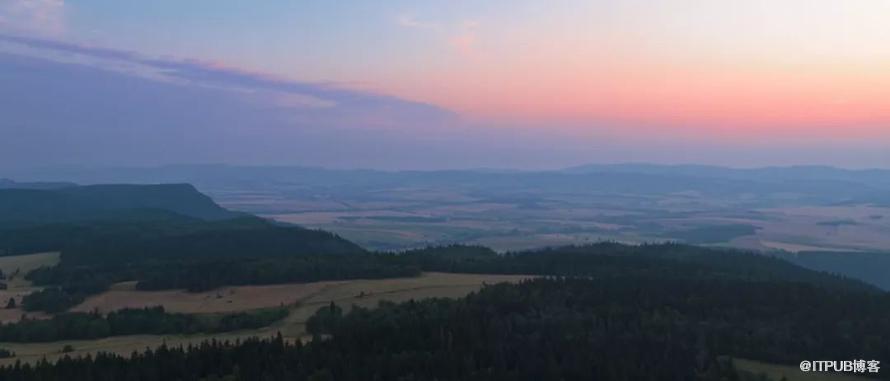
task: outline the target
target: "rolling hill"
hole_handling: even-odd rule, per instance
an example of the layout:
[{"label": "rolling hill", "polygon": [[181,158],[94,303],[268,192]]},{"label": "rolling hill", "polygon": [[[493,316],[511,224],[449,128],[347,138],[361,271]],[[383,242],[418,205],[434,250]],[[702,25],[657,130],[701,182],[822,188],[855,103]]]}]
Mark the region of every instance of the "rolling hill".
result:
[{"label": "rolling hill", "polygon": [[160,210],[205,220],[219,220],[237,217],[239,214],[222,208],[207,196],[197,191],[193,186],[186,184],[165,184],[161,185],[108,185],[68,186],[56,188],[14,188],[0,189],[0,225],[7,226],[86,221],[91,220],[112,218],[139,210]]}]

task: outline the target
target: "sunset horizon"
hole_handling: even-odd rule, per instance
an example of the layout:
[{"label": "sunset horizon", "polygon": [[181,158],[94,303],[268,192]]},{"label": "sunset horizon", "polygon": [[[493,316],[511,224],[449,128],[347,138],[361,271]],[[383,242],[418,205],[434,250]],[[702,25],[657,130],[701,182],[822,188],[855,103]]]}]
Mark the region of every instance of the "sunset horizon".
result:
[{"label": "sunset horizon", "polygon": [[[398,168],[403,159],[424,151],[430,158],[415,161],[419,168],[461,168],[478,167],[549,168],[587,163],[650,162],[671,164],[692,163],[747,167],[812,164],[859,168],[890,167],[890,45],[890,29],[885,22],[890,6],[886,1],[754,1],[741,4],[687,0],[637,1],[569,1],[550,4],[498,1],[476,4],[392,2],[337,5],[324,2],[254,4],[181,2],[99,6],[96,1],[20,0],[0,4],[0,63],[6,72],[23,74],[1,94],[10,100],[10,117],[18,122],[4,126],[0,133],[19,143],[6,151],[35,149],[37,132],[63,128],[48,120],[19,117],[15,110],[34,109],[42,98],[65,103],[78,91],[93,91],[65,120],[88,126],[73,140],[91,146],[90,136],[106,136],[120,147],[91,147],[97,162],[116,153],[115,148],[133,147],[126,164],[233,162],[222,150],[232,145],[244,164],[301,164],[340,167]],[[127,79],[131,99],[169,92],[204,98],[190,110],[170,104],[152,109],[116,96],[119,80]],[[77,153],[63,141],[48,141],[59,153],[37,160],[38,164],[63,165]],[[386,152],[358,147],[354,157],[324,157],[332,151],[356,147],[385,135]],[[220,149],[196,156],[179,145],[215,140]],[[354,131],[355,141],[333,144],[340,130]],[[142,118],[144,126],[121,124],[122,114]],[[89,69],[93,79],[80,84],[72,73]],[[218,106],[238,109],[239,116],[216,115]],[[449,145],[467,146],[468,154],[455,156]],[[108,104],[126,112],[103,118]],[[150,155],[149,146],[166,153],[164,161]],[[288,143],[311,154],[288,153]],[[131,27],[150,20],[152,28]]]},{"label": "sunset horizon", "polygon": [[890,0],[0,0],[0,381],[356,381],[807,381],[890,380],[890,68]]}]

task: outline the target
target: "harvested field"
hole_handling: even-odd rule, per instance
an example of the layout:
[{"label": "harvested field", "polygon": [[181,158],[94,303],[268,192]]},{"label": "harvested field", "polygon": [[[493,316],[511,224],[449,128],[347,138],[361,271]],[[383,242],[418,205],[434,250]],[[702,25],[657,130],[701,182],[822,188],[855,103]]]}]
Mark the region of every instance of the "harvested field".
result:
[{"label": "harvested field", "polygon": [[[0,343],[0,347],[16,352],[17,357],[0,360],[0,364],[9,364],[18,361],[33,362],[45,358],[52,361],[64,355],[59,351],[66,345],[71,345],[75,350],[67,355],[84,355],[104,351],[127,355],[135,351],[158,346],[165,343],[169,345],[185,345],[197,343],[212,338],[227,340],[257,336],[272,336],[279,332],[289,340],[305,338],[305,322],[319,308],[333,301],[347,308],[353,305],[372,307],[385,300],[394,302],[433,297],[460,297],[477,290],[485,284],[520,281],[531,276],[517,275],[426,273],[419,277],[372,280],[354,280],[266,286],[251,286],[229,287],[212,292],[191,294],[179,291],[145,292],[133,290],[132,283],[121,284],[101,295],[90,299],[74,309],[84,312],[96,308],[105,311],[128,307],[155,305],[164,305],[169,311],[188,312],[223,312],[277,306],[282,303],[291,305],[289,316],[267,328],[210,335],[138,335],[113,337],[96,340],[72,341],[44,343]],[[217,291],[222,297],[216,299]]]},{"label": "harvested field", "polygon": [[[31,286],[31,282],[23,277],[32,270],[45,266],[55,266],[59,260],[58,252],[0,257],[0,269],[7,278],[4,282],[8,288],[0,291],[0,323],[6,323],[18,321],[24,316],[34,319],[48,318],[46,314],[39,312],[26,312],[20,308],[22,297],[40,288]],[[15,299],[17,308],[5,308],[10,299]]]}]

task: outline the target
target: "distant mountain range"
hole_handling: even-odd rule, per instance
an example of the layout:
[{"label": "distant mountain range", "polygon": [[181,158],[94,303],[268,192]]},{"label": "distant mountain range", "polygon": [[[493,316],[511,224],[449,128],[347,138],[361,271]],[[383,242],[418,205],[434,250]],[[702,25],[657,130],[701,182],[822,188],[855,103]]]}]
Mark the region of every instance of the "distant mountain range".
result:
[{"label": "distant mountain range", "polygon": [[[704,165],[668,165],[645,163],[625,163],[621,164],[589,164],[553,170],[475,169],[390,171],[369,169],[329,169],[318,167],[296,166],[247,166],[214,164],[192,165],[174,165],[151,167],[49,167],[38,169],[5,172],[12,178],[34,181],[55,181],[65,179],[79,183],[127,183],[209,181],[221,181],[298,180],[310,178],[321,181],[352,177],[357,181],[366,181],[370,179],[420,179],[432,176],[473,176],[477,175],[496,176],[523,176],[547,174],[576,175],[603,174],[623,174],[694,177],[758,181],[833,181],[867,183],[875,186],[890,187],[890,169],[846,169],[828,166],[809,165],[750,168],[738,168]],[[23,187],[46,185],[55,187],[74,184],[68,183],[18,183],[5,179],[0,179],[0,188],[9,187],[9,184],[19,184]]]},{"label": "distant mountain range", "polygon": [[18,182],[8,179],[0,178],[0,190],[5,189],[55,189],[75,186],[78,184],[66,182]]},{"label": "distant mountain range", "polygon": [[433,171],[342,170],[291,166],[180,165],[142,168],[49,168],[21,173],[9,172],[29,181],[66,180],[81,183],[191,183],[203,190],[235,189],[244,190],[286,186],[317,187],[344,192],[358,192],[405,187],[456,187],[485,194],[506,193],[517,191],[643,195],[658,195],[691,192],[723,198],[744,197],[756,202],[780,199],[782,203],[796,202],[822,205],[845,204],[876,204],[890,207],[890,170],[877,169],[853,170],[822,166],[801,166],[743,169],[698,165],[625,164],[604,165],[595,164],[550,171],[447,170]]},{"label": "distant mountain range", "polygon": [[591,164],[566,168],[562,172],[578,174],[601,173],[627,173],[661,175],[688,176],[758,181],[833,181],[863,183],[880,187],[890,187],[890,170],[882,169],[845,169],[828,166],[819,166],[815,165],[775,167],[745,168],[735,168],[701,165],[663,165],[644,163],[628,163],[624,164]]}]

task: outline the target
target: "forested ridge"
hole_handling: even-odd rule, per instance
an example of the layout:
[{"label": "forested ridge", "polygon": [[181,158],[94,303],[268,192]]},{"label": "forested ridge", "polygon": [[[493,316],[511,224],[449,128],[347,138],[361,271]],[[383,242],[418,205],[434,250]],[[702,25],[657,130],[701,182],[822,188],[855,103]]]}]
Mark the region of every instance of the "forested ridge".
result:
[{"label": "forested ridge", "polygon": [[[137,260],[125,263],[116,260],[83,262],[69,259],[78,255],[79,251],[64,252],[61,265],[36,270],[26,275],[28,279],[47,288],[23,298],[23,307],[28,310],[60,312],[83,301],[87,296],[101,292],[116,282],[137,281],[137,288],[145,290],[180,289],[203,291],[227,285],[253,285],[345,279],[371,279],[418,276],[423,271],[474,273],[612,277],[645,276],[754,280],[761,281],[776,280],[793,281],[844,289],[878,292],[875,287],[859,281],[801,268],[782,259],[731,250],[718,250],[673,243],[638,245],[605,243],[498,254],[485,247],[456,245],[428,248],[398,253],[372,253],[363,251],[341,254],[335,251],[324,254],[296,251],[291,255],[278,255],[261,252],[243,253],[240,257],[227,241],[193,237],[197,241],[179,250],[165,244],[167,256]],[[187,247],[220,248],[221,252],[217,257],[189,256]],[[170,253],[186,253],[179,259]],[[248,236],[253,229],[243,229]]]},{"label": "forested ridge", "polygon": [[[118,282],[135,280],[142,290],[181,289],[203,291],[226,285],[268,284],[346,279],[417,276],[422,271],[612,277],[649,274],[757,280],[790,280],[841,288],[872,290],[872,286],[860,282],[803,269],[780,259],[733,251],[710,249],[678,244],[627,245],[607,243],[500,254],[483,247],[457,245],[427,248],[396,253],[370,252],[332,233],[281,224],[255,217],[226,211],[188,185],[166,186],[110,186],[68,187],[46,190],[6,190],[4,206],[22,216],[35,215],[30,221],[43,221],[9,226],[0,223],[0,254],[61,250],[61,261],[57,266],[35,270],[25,276],[45,290],[28,295],[22,302],[24,309],[61,312]],[[55,200],[48,204],[40,204],[41,197]],[[19,204],[11,202],[23,197],[25,201]],[[105,199],[108,205],[95,205]]]},{"label": "forested ridge", "polygon": [[193,291],[206,290],[226,285],[283,283],[343,279],[414,276],[420,273],[417,269],[403,264],[388,264],[356,245],[331,233],[278,224],[255,217],[247,217],[218,221],[204,221],[153,211],[138,214],[139,218],[122,220],[103,220],[73,224],[60,224],[0,230],[0,241],[17,248],[25,247],[51,249],[40,245],[56,244],[61,251],[61,262],[57,266],[38,269],[25,276],[37,285],[47,286],[46,290],[26,296],[22,303],[27,310],[62,311],[80,302],[90,295],[102,292],[112,284],[124,281],[139,281],[140,289],[164,289],[185,288]]},{"label": "forested ridge", "polygon": [[0,226],[27,226],[51,223],[83,221],[106,218],[128,213],[135,210],[163,210],[194,218],[212,220],[234,218],[240,214],[223,208],[189,184],[170,184],[148,185],[114,184],[79,186],[72,184],[59,184],[58,187],[0,189]]},{"label": "forested ridge", "polygon": [[[631,246],[613,243],[499,254],[482,247],[454,245],[405,252],[271,258],[227,258],[208,262],[196,261],[169,271],[146,271],[153,266],[163,270],[165,262],[138,262],[135,266],[118,264],[45,268],[28,274],[33,281],[84,288],[98,275],[115,273],[142,278],[142,288],[197,285],[197,289],[240,279],[246,283],[275,280],[271,274],[298,274],[315,278],[384,270],[428,271],[533,274],[560,277],[534,280],[517,285],[497,284],[461,300],[431,299],[398,304],[384,303],[374,309],[353,308],[348,314],[335,304],[321,309],[306,325],[315,339],[310,343],[293,345],[277,340],[251,340],[245,343],[210,343],[192,348],[163,348],[136,355],[130,360],[110,355],[63,360],[56,364],[19,365],[0,370],[0,379],[54,380],[74,374],[89,375],[86,379],[183,380],[243,379],[428,380],[548,379],[659,380],[744,380],[750,377],[735,370],[728,358],[735,357],[790,364],[813,358],[887,358],[890,339],[890,300],[888,294],[861,282],[803,269],[780,259],[729,250],[715,250],[677,244]],[[142,332],[169,332],[171,326],[182,333],[196,330],[174,318],[151,323]],[[109,317],[64,314],[57,320],[82,324],[108,322]],[[70,296],[57,285],[24,300],[27,305],[45,295]],[[35,332],[31,321],[4,334]],[[261,277],[241,278],[255,270],[251,262],[267,269]],[[315,272],[326,267],[331,273]]]},{"label": "forested ridge", "polygon": [[886,294],[832,289],[801,283],[732,280],[632,277],[623,279],[553,278],[494,285],[461,299],[430,299],[400,303],[381,303],[376,309],[353,308],[348,312],[333,304],[320,308],[307,325],[314,339],[307,343],[286,343],[280,338],[227,343],[212,341],[193,347],[150,350],[127,359],[107,354],[77,359],[61,359],[57,364],[15,365],[0,369],[0,379],[9,380],[388,380],[750,380],[759,379],[735,370],[728,358],[739,357],[791,364],[811,358],[887,358],[890,353],[890,301]]},{"label": "forested ridge", "polygon": [[61,313],[49,319],[35,320],[28,319],[13,323],[0,324],[0,342],[48,342],[64,340],[87,340],[115,336],[141,334],[185,334],[226,332],[243,329],[254,329],[264,327],[287,316],[288,310],[284,307],[245,312],[198,315],[166,312],[163,307],[148,307],[140,309],[124,309],[103,314],[97,312],[83,313]]},{"label": "forested ridge", "polygon": [[134,281],[140,290],[181,289],[203,291],[225,286],[418,276],[425,271],[461,273],[538,275],[544,277],[516,284],[490,285],[464,298],[416,300],[398,304],[384,303],[373,309],[333,305],[321,308],[306,324],[312,342],[286,343],[281,337],[233,342],[210,341],[190,348],[160,347],[126,357],[107,354],[33,364],[16,364],[0,368],[0,380],[487,380],[759,380],[735,369],[731,357],[794,365],[805,359],[890,359],[890,295],[867,283],[803,268],[779,258],[743,252],[671,243],[632,245],[607,242],[500,254],[481,246],[452,245],[397,252],[371,252],[333,234],[241,215],[228,219],[188,216],[166,209],[140,208],[153,205],[149,196],[137,209],[130,203],[76,220],[36,224],[0,225],[0,246],[5,254],[37,250],[61,250],[61,263],[29,272],[25,277],[43,289],[22,298],[23,309],[53,312],[53,318],[0,325],[0,342],[35,342],[99,338],[117,335],[211,333],[268,326],[288,313],[285,308],[217,315],[190,315],[169,313],[160,308],[130,309],[107,313],[67,313],[68,309],[117,282]]},{"label": "forested ridge", "polygon": [[677,243],[668,243],[633,245],[610,242],[603,242],[594,244],[540,249],[499,254],[486,247],[478,246],[456,245],[433,247],[385,255],[393,261],[415,266],[425,271],[472,273],[552,275],[565,276],[590,276],[602,278],[620,278],[630,276],[641,276],[674,277],[684,279],[695,278],[734,279],[758,281],[793,281],[835,288],[873,292],[880,291],[874,286],[857,280],[803,268],[776,257],[735,250],[712,249]]}]

